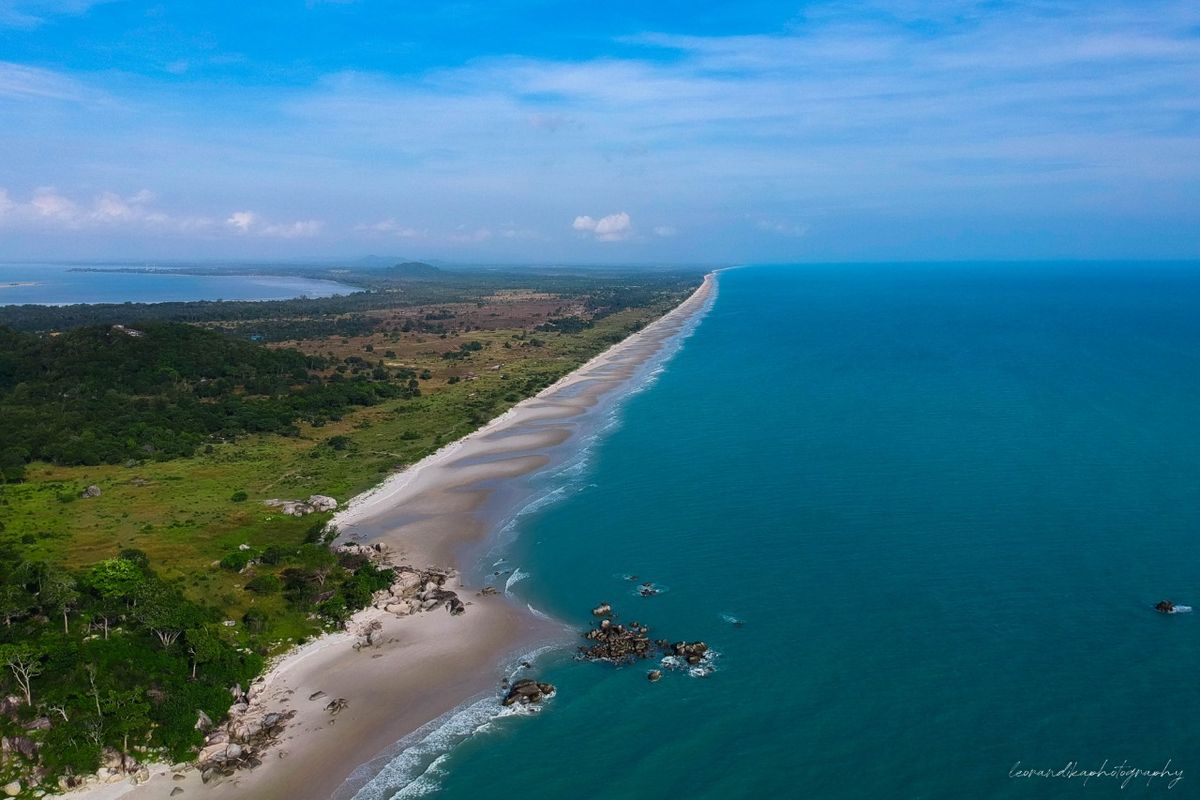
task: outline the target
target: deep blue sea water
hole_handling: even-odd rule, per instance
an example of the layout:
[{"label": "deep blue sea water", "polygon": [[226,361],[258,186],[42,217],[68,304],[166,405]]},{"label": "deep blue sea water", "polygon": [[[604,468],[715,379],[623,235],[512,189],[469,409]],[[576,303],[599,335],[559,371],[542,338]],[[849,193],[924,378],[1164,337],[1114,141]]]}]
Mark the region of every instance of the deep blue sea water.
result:
[{"label": "deep blue sea water", "polygon": [[[500,719],[440,757],[398,797],[435,789],[445,798],[919,798],[1200,797],[1200,614],[1164,616],[1150,610],[1163,597],[1200,606],[1200,265],[1129,264],[756,266],[723,272],[712,309],[651,386],[622,403],[616,427],[596,442],[582,471],[556,477],[573,491],[522,519],[509,558],[531,576],[516,588],[531,605],[583,627],[601,599],[668,639],[704,639],[720,653],[708,678],[670,672],[657,685],[646,682],[647,665],[618,669],[551,654],[538,662],[538,675],[560,689],[539,715]],[[1104,761],[1147,769],[1183,769],[1182,782],[1134,780],[1009,777],[1012,768],[1100,768]],[[634,597],[629,572],[667,588],[656,598]]]},{"label": "deep blue sea water", "polygon": [[267,300],[288,299],[302,296],[319,297],[354,292],[355,288],[334,282],[297,277],[241,275],[185,275],[166,272],[141,273],[93,272],[73,271],[72,265],[23,263],[19,264],[0,264],[0,305],[152,302],[204,300]]}]

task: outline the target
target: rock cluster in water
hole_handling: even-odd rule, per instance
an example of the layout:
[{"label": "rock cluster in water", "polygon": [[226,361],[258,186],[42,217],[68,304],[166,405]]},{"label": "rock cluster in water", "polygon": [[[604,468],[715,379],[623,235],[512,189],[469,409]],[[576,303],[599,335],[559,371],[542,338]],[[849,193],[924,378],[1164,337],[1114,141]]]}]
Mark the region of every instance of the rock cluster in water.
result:
[{"label": "rock cluster in water", "polygon": [[638,660],[674,656],[693,666],[701,662],[710,649],[703,641],[692,642],[680,641],[673,643],[664,639],[652,640],[649,636],[649,628],[636,621],[624,625],[617,622],[608,603],[602,603],[592,610],[594,615],[602,618],[583,635],[591,644],[579,647],[579,656],[585,660],[604,661],[618,665],[632,663]]},{"label": "rock cluster in water", "polygon": [[522,679],[513,684],[502,701],[504,706],[537,704],[555,693],[555,687],[551,684],[543,683],[530,679]]}]

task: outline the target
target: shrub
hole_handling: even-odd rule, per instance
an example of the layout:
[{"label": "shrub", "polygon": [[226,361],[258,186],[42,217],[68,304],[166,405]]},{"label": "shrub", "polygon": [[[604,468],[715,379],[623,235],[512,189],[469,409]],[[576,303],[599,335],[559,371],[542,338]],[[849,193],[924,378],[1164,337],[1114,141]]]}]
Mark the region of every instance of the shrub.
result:
[{"label": "shrub", "polygon": [[288,551],[281,547],[276,545],[272,545],[267,547],[260,558],[260,562],[267,565],[276,565],[282,563],[289,555]]},{"label": "shrub", "polygon": [[118,553],[117,558],[123,561],[128,561],[133,563],[144,569],[148,568],[150,563],[148,555],[142,550],[135,548],[125,548]]},{"label": "shrub", "polygon": [[280,591],[282,587],[282,583],[278,577],[272,574],[263,574],[254,578],[245,585],[245,590],[258,594],[266,595],[276,593]]},{"label": "shrub", "polygon": [[252,558],[250,552],[238,550],[230,553],[220,560],[219,564],[221,568],[237,572],[242,570],[248,565]]},{"label": "shrub", "polygon": [[257,634],[263,633],[267,630],[269,620],[267,614],[261,610],[252,608],[247,611],[243,616],[242,621],[249,632]]},{"label": "shrub", "polygon": [[231,501],[237,503],[245,502],[248,498],[248,494],[244,491],[239,490],[234,493],[231,497]]}]

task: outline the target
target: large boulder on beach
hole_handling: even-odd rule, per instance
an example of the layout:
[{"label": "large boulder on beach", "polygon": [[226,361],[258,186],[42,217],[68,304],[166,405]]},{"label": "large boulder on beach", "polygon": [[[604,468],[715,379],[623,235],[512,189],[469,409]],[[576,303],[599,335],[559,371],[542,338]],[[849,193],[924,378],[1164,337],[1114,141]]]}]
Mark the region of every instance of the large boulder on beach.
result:
[{"label": "large boulder on beach", "polygon": [[308,498],[307,503],[313,510],[318,512],[331,511],[337,509],[338,505],[337,500],[329,496],[313,494]]},{"label": "large boulder on beach", "polygon": [[415,571],[398,571],[394,582],[392,586],[392,594],[396,596],[402,596],[406,597],[416,592],[422,581],[422,577],[420,573]]}]

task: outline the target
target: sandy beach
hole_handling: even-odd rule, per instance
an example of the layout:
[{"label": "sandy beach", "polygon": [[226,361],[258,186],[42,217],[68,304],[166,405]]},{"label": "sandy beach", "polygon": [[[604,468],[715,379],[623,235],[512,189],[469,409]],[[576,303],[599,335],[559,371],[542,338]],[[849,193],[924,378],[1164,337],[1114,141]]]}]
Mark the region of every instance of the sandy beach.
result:
[{"label": "sandy beach", "polygon": [[[352,499],[334,519],[344,541],[387,544],[393,563],[423,568],[458,568],[448,583],[468,605],[465,614],[451,617],[443,608],[402,618],[373,609],[356,614],[350,630],[378,620],[383,626],[375,646],[356,649],[354,632],[330,634],[285,655],[253,688],[251,704],[256,712],[296,712],[279,739],[266,751],[262,766],[203,784],[197,770],[157,767],[148,781],[136,787],[127,782],[86,788],[72,796],[100,800],[122,796],[139,800],[179,797],[329,800],[352,772],[410,733],[471,699],[499,694],[504,661],[545,642],[571,640],[564,626],[538,617],[501,595],[481,595],[482,582],[463,575],[468,550],[483,543],[517,511],[526,477],[545,466],[582,431],[578,420],[607,398],[613,398],[707,306],[715,287],[711,273],[694,293],[671,312],[471,434],[394,475],[375,488]],[[331,698],[345,698],[347,706],[335,716],[324,709]]]}]

